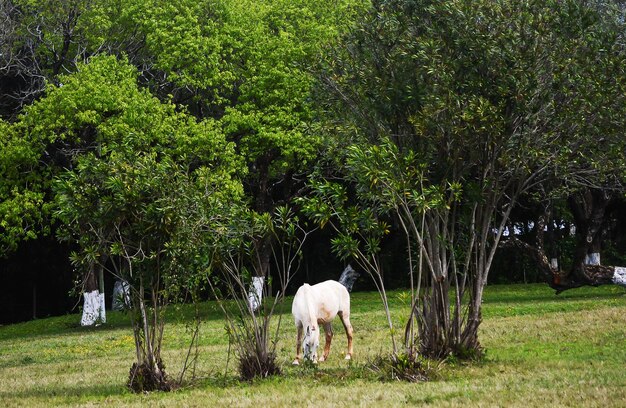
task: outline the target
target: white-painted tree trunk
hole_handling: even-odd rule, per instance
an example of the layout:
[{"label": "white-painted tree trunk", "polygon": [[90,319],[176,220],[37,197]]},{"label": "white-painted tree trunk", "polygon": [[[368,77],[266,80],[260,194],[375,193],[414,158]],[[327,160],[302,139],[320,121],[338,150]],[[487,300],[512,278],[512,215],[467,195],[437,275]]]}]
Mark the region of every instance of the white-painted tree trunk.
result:
[{"label": "white-painted tree trunk", "polygon": [[264,277],[253,277],[249,290],[248,295],[248,303],[251,311],[257,311],[260,306],[262,302],[264,281]]},{"label": "white-painted tree trunk", "polygon": [[626,287],[626,268],[624,267],[615,267],[614,270],[613,281],[616,285],[620,285],[621,286]]},{"label": "white-painted tree trunk", "polygon": [[558,259],[556,258],[551,258],[550,263],[550,267],[554,270],[558,271],[559,269]]},{"label": "white-painted tree trunk", "polygon": [[593,253],[587,254],[585,261],[585,264],[592,265],[601,265],[600,258],[600,253],[598,252]]},{"label": "white-painted tree trunk", "polygon": [[125,310],[130,307],[130,286],[128,282],[121,280],[116,280],[114,284],[112,299],[112,310],[119,311]]},{"label": "white-painted tree trunk", "polygon": [[83,293],[84,297],[83,312],[81,320],[81,326],[91,326],[97,323],[105,323],[106,319],[105,302],[104,293],[100,293],[97,289],[93,291]]}]

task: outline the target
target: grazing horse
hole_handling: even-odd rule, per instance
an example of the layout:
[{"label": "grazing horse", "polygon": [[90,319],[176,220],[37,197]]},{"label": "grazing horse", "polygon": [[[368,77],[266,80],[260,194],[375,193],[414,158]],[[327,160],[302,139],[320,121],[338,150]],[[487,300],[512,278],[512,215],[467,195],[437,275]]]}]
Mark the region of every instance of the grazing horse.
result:
[{"label": "grazing horse", "polygon": [[293,300],[292,311],[297,329],[296,358],[292,364],[298,365],[302,358],[302,345],[304,349],[304,358],[317,362],[317,349],[319,345],[319,324],[323,325],[326,339],[323,355],[318,361],[323,361],[328,358],[333,334],[331,323],[335,316],[339,315],[345,329],[348,341],[348,350],[345,359],[350,360],[353,353],[353,329],[349,319],[350,313],[350,296],[348,290],[337,281],[329,280],[312,286],[307,284],[302,285],[298,290]]}]

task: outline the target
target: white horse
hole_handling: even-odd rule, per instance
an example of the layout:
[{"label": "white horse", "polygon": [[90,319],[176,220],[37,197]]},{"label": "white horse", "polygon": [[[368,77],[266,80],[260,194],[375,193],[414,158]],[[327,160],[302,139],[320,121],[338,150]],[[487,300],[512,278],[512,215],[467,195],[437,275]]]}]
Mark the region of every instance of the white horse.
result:
[{"label": "white horse", "polygon": [[[302,285],[298,290],[293,300],[292,311],[297,329],[296,358],[292,364],[298,365],[302,358],[302,344],[304,349],[304,358],[317,362],[317,349],[319,345],[319,325],[323,324],[326,339],[323,356],[318,361],[325,361],[328,357],[333,334],[331,323],[335,316],[339,315],[345,329],[348,341],[348,352],[344,359],[350,360],[353,353],[353,329],[350,322],[350,296],[348,290],[337,281],[329,280],[312,286],[307,284]],[[302,342],[304,333],[304,344]]]}]

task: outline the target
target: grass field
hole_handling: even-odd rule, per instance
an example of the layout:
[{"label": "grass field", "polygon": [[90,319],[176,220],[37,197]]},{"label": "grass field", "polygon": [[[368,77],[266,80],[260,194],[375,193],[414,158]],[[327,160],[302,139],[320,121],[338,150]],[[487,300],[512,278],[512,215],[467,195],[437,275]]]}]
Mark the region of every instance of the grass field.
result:
[{"label": "grass field", "polygon": [[[390,344],[383,311],[377,293],[353,293],[352,298],[352,322],[355,329],[355,356],[351,363],[344,361],[345,341],[340,322],[335,321],[335,339],[329,360],[314,368],[293,367],[295,329],[290,314],[283,314],[281,336],[277,349],[284,376],[243,384],[236,379],[234,358],[228,359],[228,344],[222,319],[216,305],[210,302],[201,305],[202,317],[198,381],[172,393],[132,394],[124,386],[134,354],[132,334],[126,316],[120,313],[108,313],[108,324],[95,328],[78,327],[79,315],[69,315],[0,327],[0,407],[27,406],[196,406],[200,407],[369,406],[519,406],[626,407],[626,290],[618,287],[587,288],[572,290],[557,296],[545,285],[488,286],[485,293],[481,341],[487,352],[483,362],[468,364],[451,363],[432,368],[437,374],[435,380],[415,384],[382,380],[368,367],[376,356],[390,352]],[[170,309],[164,342],[167,371],[173,377],[181,370],[189,337],[188,325],[191,308]],[[400,323],[408,308],[402,291],[391,292],[393,317]]]}]

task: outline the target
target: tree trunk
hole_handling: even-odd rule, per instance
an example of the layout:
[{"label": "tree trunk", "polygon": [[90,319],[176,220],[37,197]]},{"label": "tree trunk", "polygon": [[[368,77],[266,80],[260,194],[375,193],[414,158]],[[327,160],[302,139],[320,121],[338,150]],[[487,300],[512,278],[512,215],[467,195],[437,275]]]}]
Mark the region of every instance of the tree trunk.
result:
[{"label": "tree trunk", "polygon": [[112,310],[118,311],[122,311],[130,307],[130,287],[129,283],[123,280],[116,280],[114,284],[113,292],[112,297]]},{"label": "tree trunk", "polygon": [[[248,291],[248,303],[250,308],[253,312],[258,310],[262,303],[264,283],[269,273],[272,250],[272,238],[269,236],[258,237],[255,243],[255,258],[251,261],[254,263],[253,267],[254,275]],[[270,185],[270,180],[269,167],[274,157],[274,152],[269,151],[264,155],[257,159],[256,165],[257,177],[257,184],[253,186],[255,199],[255,211],[260,214],[269,213],[273,208],[273,203]]]},{"label": "tree trunk", "polygon": [[566,290],[583,286],[596,286],[608,284],[615,284],[626,287],[626,268],[617,266],[604,266],[599,264],[600,256],[592,249],[590,256],[589,248],[593,247],[594,237],[599,236],[601,226],[607,202],[607,197],[596,199],[594,206],[589,199],[576,208],[577,228],[577,246],[575,250],[574,262],[569,271],[553,268],[544,250],[543,243],[543,232],[546,221],[549,217],[549,211],[536,222],[536,244],[533,246],[512,235],[503,245],[515,245],[532,258],[546,281],[558,294]]},{"label": "tree trunk", "polygon": [[[584,268],[580,265],[589,264],[594,264],[599,265],[599,254],[602,226],[604,219],[605,212],[610,200],[610,196],[604,190],[587,189],[580,193],[569,197],[568,202],[571,211],[574,218],[576,228],[577,244],[574,256],[574,266],[570,272],[582,274],[576,277],[580,280],[585,279]],[[598,259],[596,260],[594,255],[590,254],[598,253]]]},{"label": "tree trunk", "polygon": [[471,299],[469,306],[467,321],[461,335],[461,342],[457,346],[461,350],[455,350],[459,353],[480,353],[481,347],[479,342],[478,333],[479,327],[482,321],[482,295],[484,286],[480,280],[481,279],[474,279],[472,283],[472,288],[470,294]]},{"label": "tree trunk", "polygon": [[[164,369],[160,356],[160,344],[162,332],[156,330],[159,324],[158,317],[157,305],[153,303],[153,314],[151,318],[146,307],[145,290],[143,279],[140,276],[138,292],[135,298],[138,306],[140,320],[133,321],[137,358],[137,362],[133,364],[130,370],[129,375],[128,385],[130,389],[137,393],[157,390],[166,391],[170,391],[171,387]],[[157,295],[156,291],[152,288],[151,298],[155,300]]]},{"label": "tree trunk", "polygon": [[100,282],[102,282],[103,267],[99,264],[97,264],[90,268],[85,277],[84,290],[83,297],[84,295],[83,311],[80,323],[83,326],[92,326],[97,324],[106,322],[106,315],[104,293],[98,289],[96,274],[97,270]]},{"label": "tree trunk", "polygon": [[440,359],[450,355],[464,357],[480,355],[481,349],[478,337],[478,330],[481,323],[481,310],[482,286],[475,281],[473,289],[476,293],[472,294],[467,319],[461,329],[457,326],[462,319],[460,307],[451,308],[449,300],[451,286],[446,281],[435,281],[429,289],[430,293],[422,297],[422,304],[420,311],[418,328],[420,343],[420,354],[432,358]]},{"label": "tree trunk", "polygon": [[593,242],[592,242],[585,259],[585,265],[601,265],[601,257],[600,253],[601,247],[601,238],[600,240],[601,234],[599,233],[594,236]]},{"label": "tree trunk", "polygon": [[248,293],[248,304],[251,311],[253,312],[257,311],[260,307],[262,303],[265,277],[263,276],[253,276]]}]

